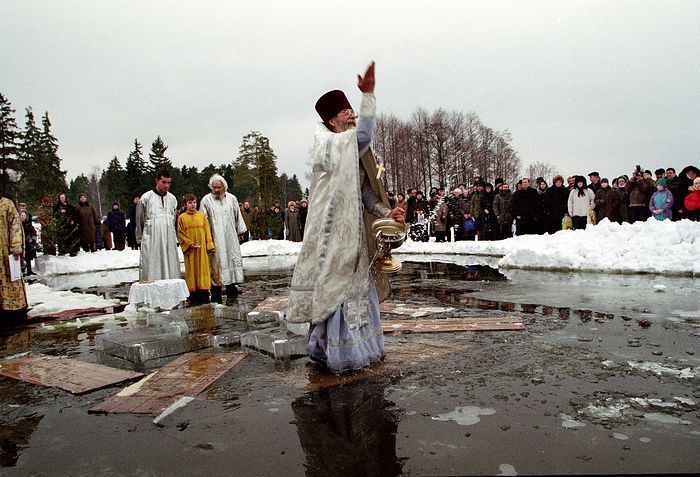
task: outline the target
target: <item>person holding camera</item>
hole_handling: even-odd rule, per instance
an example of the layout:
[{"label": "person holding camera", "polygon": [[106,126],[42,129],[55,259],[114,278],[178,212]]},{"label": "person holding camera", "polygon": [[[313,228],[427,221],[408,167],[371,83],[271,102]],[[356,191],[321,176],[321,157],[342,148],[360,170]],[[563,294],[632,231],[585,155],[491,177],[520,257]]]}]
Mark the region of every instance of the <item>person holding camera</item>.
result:
[{"label": "person holding camera", "polygon": [[628,221],[631,223],[638,221],[645,221],[651,216],[651,212],[648,207],[649,201],[655,189],[654,184],[652,180],[650,171],[642,172],[641,166],[637,165],[625,187],[625,189],[629,195]]}]

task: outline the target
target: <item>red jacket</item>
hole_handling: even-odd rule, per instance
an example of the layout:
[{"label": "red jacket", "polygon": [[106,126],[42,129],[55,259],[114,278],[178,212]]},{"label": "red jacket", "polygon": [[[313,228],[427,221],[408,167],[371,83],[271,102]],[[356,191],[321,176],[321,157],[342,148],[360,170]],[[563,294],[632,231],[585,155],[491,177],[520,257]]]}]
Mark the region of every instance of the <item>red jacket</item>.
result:
[{"label": "red jacket", "polygon": [[700,190],[694,190],[687,195],[684,202],[684,206],[687,211],[694,211],[700,209]]}]

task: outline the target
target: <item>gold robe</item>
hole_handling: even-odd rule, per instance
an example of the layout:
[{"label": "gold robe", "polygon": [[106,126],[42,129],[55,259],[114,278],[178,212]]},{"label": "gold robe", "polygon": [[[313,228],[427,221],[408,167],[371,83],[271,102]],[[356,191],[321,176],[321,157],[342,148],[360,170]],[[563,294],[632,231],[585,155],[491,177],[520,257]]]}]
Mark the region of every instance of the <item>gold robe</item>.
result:
[{"label": "gold robe", "polygon": [[[182,213],[178,218],[178,239],[184,255],[186,274],[186,283],[190,291],[201,290],[209,290],[211,286],[210,270],[208,253],[215,250],[208,221],[200,211]],[[193,247],[196,243],[200,248]]]},{"label": "gold robe", "polygon": [[15,253],[22,254],[24,240],[22,226],[19,214],[13,202],[3,196],[0,200],[0,316],[6,312],[21,312],[27,308],[27,300],[24,282],[21,278],[13,282],[10,279],[9,261]]}]

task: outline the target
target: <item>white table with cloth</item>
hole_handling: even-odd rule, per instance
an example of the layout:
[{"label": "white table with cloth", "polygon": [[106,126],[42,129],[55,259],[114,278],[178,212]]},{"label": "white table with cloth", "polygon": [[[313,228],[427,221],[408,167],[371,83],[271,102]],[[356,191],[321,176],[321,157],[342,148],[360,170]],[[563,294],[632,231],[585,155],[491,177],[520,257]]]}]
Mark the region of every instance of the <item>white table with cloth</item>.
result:
[{"label": "white table with cloth", "polygon": [[173,309],[187,299],[189,295],[189,291],[185,280],[181,279],[166,279],[161,280],[142,282],[136,282],[131,285],[129,296],[129,304],[138,307],[160,308],[166,310]]}]

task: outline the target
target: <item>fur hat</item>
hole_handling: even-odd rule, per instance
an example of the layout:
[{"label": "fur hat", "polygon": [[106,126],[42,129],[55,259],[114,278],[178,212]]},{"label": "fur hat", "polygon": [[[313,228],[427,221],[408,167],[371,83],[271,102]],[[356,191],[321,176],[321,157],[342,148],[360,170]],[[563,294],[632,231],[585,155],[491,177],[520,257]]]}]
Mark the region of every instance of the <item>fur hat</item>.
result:
[{"label": "fur hat", "polygon": [[335,117],[338,113],[346,109],[353,109],[344,93],[339,90],[333,90],[326,93],[319,98],[315,105],[315,109],[325,124],[328,125],[330,120]]}]

